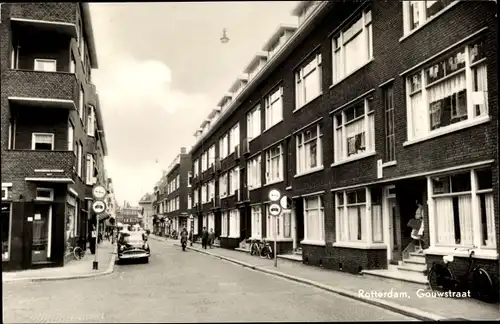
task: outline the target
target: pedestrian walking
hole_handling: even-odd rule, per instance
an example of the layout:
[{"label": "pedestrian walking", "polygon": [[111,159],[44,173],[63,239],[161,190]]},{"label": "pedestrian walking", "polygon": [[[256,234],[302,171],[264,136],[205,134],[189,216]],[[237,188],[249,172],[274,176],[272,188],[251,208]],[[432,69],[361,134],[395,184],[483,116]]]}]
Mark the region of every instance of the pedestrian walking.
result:
[{"label": "pedestrian walking", "polygon": [[193,232],[191,229],[189,232],[189,236],[188,238],[190,242],[190,246],[193,246]]},{"label": "pedestrian walking", "polygon": [[208,235],[208,245],[211,249],[212,248],[215,236],[215,234],[213,229],[214,228],[210,229],[210,231]]},{"label": "pedestrian walking", "polygon": [[92,228],[92,229],[89,234],[90,234],[90,239],[89,237],[90,243],[90,248],[91,254],[95,254],[96,246],[97,235],[96,231],[96,227],[93,223]]},{"label": "pedestrian walking", "polygon": [[182,250],[185,251],[187,245],[188,233],[186,228],[184,227],[181,232],[180,234],[181,238],[180,241],[181,239]]},{"label": "pedestrian walking", "polygon": [[209,238],[209,234],[206,227],[203,227],[202,234],[201,232],[202,240],[202,248],[206,249],[207,247],[208,240]]}]

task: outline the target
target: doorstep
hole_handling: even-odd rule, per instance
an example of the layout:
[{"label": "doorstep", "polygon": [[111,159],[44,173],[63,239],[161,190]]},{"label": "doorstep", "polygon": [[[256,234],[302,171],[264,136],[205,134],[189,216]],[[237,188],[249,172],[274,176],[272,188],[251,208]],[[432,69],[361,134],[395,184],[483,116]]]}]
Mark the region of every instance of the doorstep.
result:
[{"label": "doorstep", "polygon": [[303,261],[301,253],[300,255],[299,255],[295,253],[291,254],[287,254],[277,255],[277,258],[280,259],[291,261],[299,262],[302,263]]},{"label": "doorstep", "polygon": [[385,279],[388,281],[401,281],[419,285],[423,288],[427,288],[428,281],[426,277],[418,273],[408,271],[404,271],[399,269],[393,270],[395,269],[375,269],[373,270],[362,270],[362,274],[369,277],[371,276]]}]

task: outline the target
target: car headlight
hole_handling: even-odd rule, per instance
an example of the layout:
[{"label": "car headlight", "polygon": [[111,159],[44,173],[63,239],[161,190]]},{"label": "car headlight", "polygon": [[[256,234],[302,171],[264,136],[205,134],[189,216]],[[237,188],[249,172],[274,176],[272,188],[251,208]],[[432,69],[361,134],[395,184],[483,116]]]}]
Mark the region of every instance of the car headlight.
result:
[{"label": "car headlight", "polygon": [[143,245],[144,249],[149,249],[149,247],[147,243],[144,243],[144,247]]},{"label": "car headlight", "polygon": [[123,251],[125,247],[122,245],[119,247],[120,251]]}]

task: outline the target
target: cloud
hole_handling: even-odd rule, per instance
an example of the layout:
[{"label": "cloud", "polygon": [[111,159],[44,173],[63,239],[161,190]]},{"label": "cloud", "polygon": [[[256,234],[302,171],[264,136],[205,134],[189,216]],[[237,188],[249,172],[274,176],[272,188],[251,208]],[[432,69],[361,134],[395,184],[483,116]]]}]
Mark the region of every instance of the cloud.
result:
[{"label": "cloud", "polygon": [[102,64],[103,68],[93,71],[93,80],[98,90],[109,152],[106,162],[106,167],[115,184],[115,189],[117,196],[132,202],[136,201],[147,191],[151,191],[155,183],[159,179],[162,169],[166,169],[178,153],[181,146],[190,146],[192,142],[192,134],[200,122],[199,116],[205,115],[211,107],[209,97],[202,93],[187,93],[172,87],[172,74],[170,69],[165,63],[155,60],[139,60],[131,56],[123,55],[118,58],[113,58]]}]

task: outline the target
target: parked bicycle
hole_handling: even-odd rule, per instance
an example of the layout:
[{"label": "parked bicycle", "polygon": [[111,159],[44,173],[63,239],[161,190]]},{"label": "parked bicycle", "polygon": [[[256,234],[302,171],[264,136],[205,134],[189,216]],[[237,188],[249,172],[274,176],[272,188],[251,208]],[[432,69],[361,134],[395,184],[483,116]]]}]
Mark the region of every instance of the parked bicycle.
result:
[{"label": "parked bicycle", "polygon": [[472,297],[473,297],[486,302],[493,302],[496,296],[492,281],[487,271],[475,264],[475,260],[473,259],[474,251],[471,249],[464,249],[469,252],[467,273],[457,278],[448,265],[454,261],[453,255],[447,255],[443,256],[443,263],[434,263],[428,274],[428,280],[431,290],[436,291],[442,291],[463,292],[470,291]]},{"label": "parked bicycle", "polygon": [[269,242],[268,242],[264,239],[261,244],[262,244],[262,246],[260,250],[260,257],[264,259],[266,258],[271,259],[274,257],[272,248]]},{"label": "parked bicycle", "polygon": [[260,255],[262,247],[259,241],[254,239],[252,239],[250,245],[250,254],[253,255]]},{"label": "parked bicycle", "polygon": [[70,254],[71,252],[76,260],[82,260],[85,255],[85,250],[84,250],[79,246],[73,246],[75,247],[70,247]]}]

